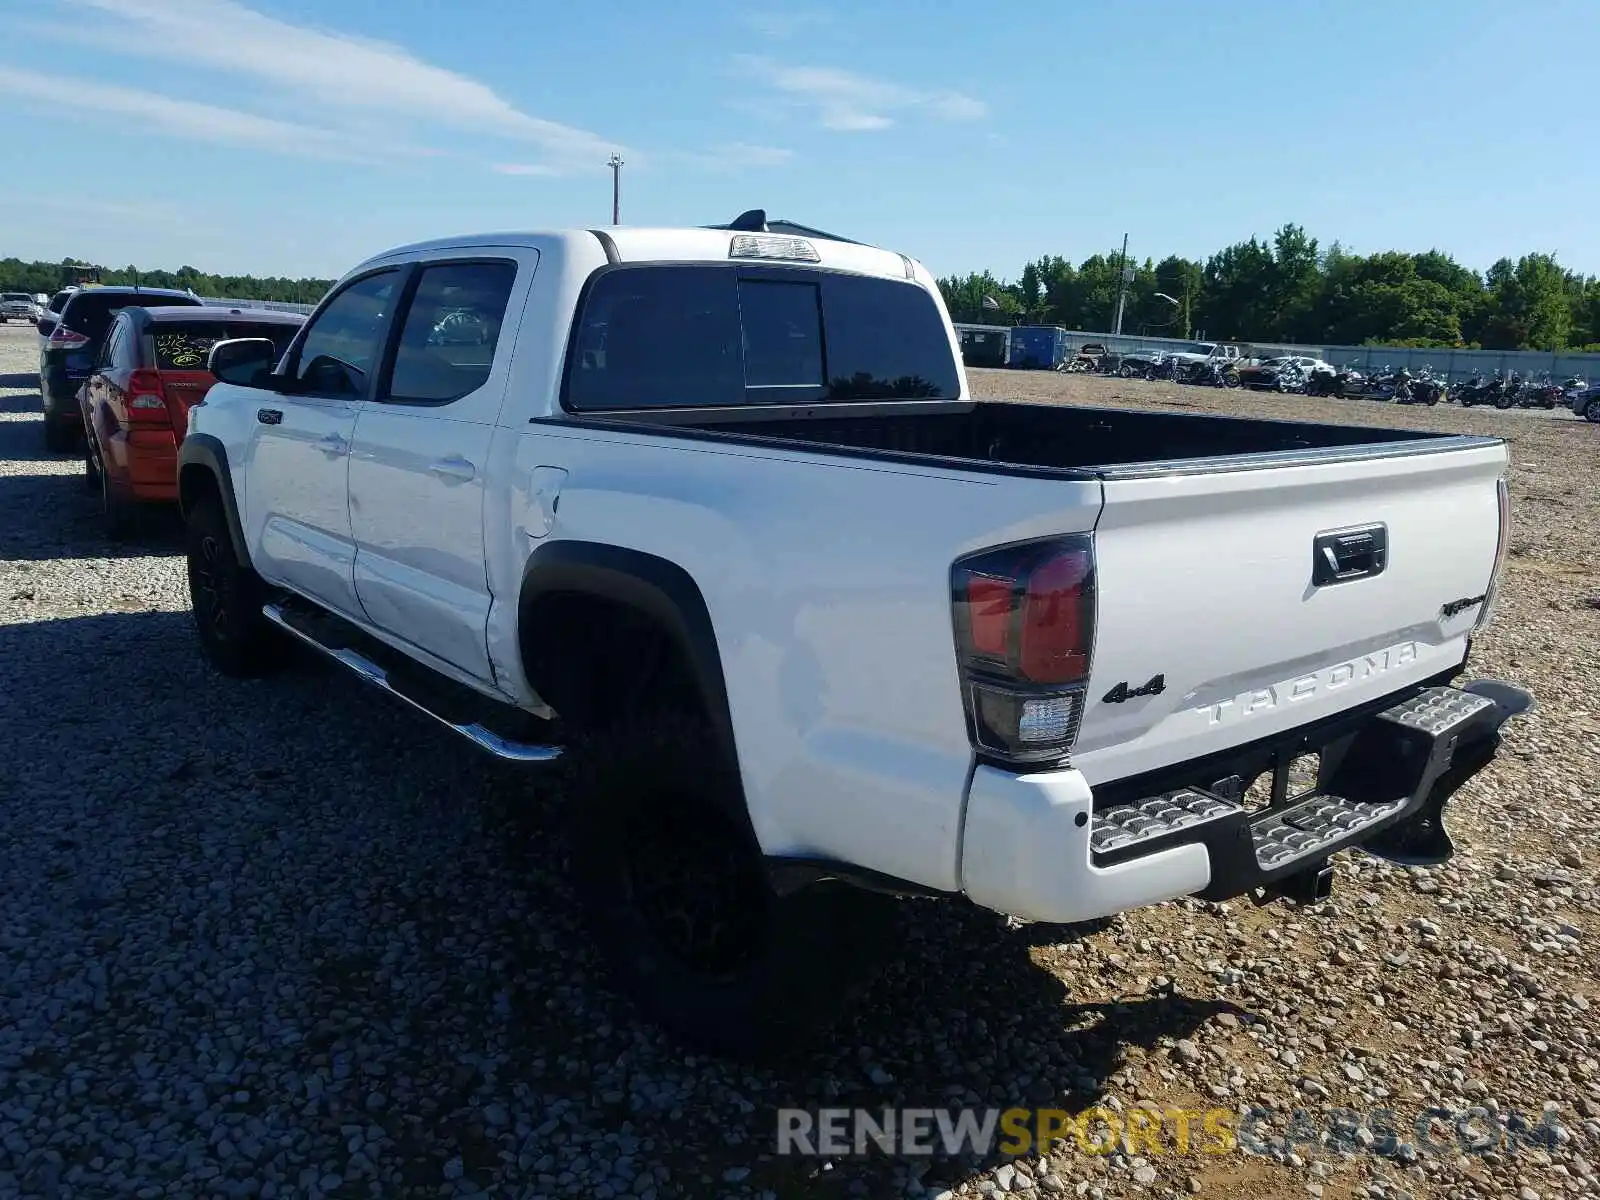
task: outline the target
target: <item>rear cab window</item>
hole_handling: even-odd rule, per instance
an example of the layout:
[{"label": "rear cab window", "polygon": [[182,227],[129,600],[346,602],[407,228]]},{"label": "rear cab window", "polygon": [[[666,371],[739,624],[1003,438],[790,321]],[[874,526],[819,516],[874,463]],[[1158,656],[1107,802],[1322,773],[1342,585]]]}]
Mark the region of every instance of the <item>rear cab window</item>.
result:
[{"label": "rear cab window", "polygon": [[155,294],[109,294],[101,292],[81,292],[74,294],[63,313],[62,322],[67,328],[84,335],[94,342],[104,337],[116,315],[125,308],[136,307],[152,308],[176,306],[200,307],[199,301],[185,296],[166,296]]},{"label": "rear cab window", "polygon": [[299,329],[299,325],[279,322],[253,322],[246,319],[224,320],[192,320],[154,322],[149,328],[154,351],[154,366],[160,370],[205,370],[209,350],[219,341],[240,338],[265,338],[272,341],[274,362],[281,357]]},{"label": "rear cab window", "polygon": [[943,321],[931,294],[914,282],[814,269],[712,264],[659,264],[605,268],[594,278],[580,307],[562,400],[571,411],[912,399],[957,399],[961,378]]}]

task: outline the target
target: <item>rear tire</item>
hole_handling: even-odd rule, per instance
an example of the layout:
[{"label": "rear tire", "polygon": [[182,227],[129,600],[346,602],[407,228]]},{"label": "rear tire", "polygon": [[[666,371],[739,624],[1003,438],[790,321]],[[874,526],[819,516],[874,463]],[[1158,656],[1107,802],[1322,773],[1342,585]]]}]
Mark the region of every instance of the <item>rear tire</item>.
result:
[{"label": "rear tire", "polygon": [[264,589],[258,576],[237,558],[220,499],[205,495],[194,504],[185,523],[188,581],[197,632],[207,658],[226,675],[244,678],[265,674],[271,667],[279,639],[262,612]]},{"label": "rear tire", "polygon": [[136,531],[138,513],[136,508],[131,502],[117,494],[103,470],[99,475],[102,526],[108,539],[117,542],[124,541]]},{"label": "rear tire", "polygon": [[1600,397],[1589,399],[1583,411],[1584,418],[1589,422],[1600,424]]},{"label": "rear tire", "polygon": [[649,1018],[689,1047],[723,1056],[755,1057],[804,1040],[831,1022],[871,976],[894,922],[894,900],[828,881],[782,897],[772,892],[759,848],[742,815],[742,795],[735,772],[704,722],[675,713],[637,717],[596,738],[577,758],[574,877],[588,923],[618,988],[630,996]]},{"label": "rear tire", "polygon": [[77,433],[71,426],[46,416],[44,423],[44,441],[47,451],[53,454],[63,454],[74,450]]}]

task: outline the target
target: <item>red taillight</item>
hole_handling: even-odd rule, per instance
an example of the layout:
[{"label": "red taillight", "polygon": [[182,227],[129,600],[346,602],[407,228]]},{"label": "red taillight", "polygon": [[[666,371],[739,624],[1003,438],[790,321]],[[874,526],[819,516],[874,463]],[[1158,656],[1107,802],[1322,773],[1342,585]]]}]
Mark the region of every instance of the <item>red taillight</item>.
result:
[{"label": "red taillight", "polygon": [[1093,613],[1090,592],[1091,556],[1087,549],[1070,549],[1044,562],[1029,572],[1023,603],[1019,671],[1028,680],[1040,683],[1067,683],[1081,681],[1087,674]]},{"label": "red taillight", "polygon": [[90,339],[85,335],[58,324],[47,339],[47,347],[57,349],[76,349],[88,344]]},{"label": "red taillight", "polygon": [[125,407],[129,424],[171,426],[171,421],[164,390],[159,372],[149,369],[139,369],[131,372],[125,390]]},{"label": "red taillight", "polygon": [[977,749],[1019,763],[1062,759],[1076,735],[1092,653],[1095,608],[1092,542],[1084,535],[987,552],[959,562],[954,570],[953,597],[956,634],[968,720]]},{"label": "red taillight", "polygon": [[973,652],[983,656],[1002,660],[1008,657],[1013,610],[1012,599],[1013,581],[973,575],[969,578],[966,589],[970,633]]}]

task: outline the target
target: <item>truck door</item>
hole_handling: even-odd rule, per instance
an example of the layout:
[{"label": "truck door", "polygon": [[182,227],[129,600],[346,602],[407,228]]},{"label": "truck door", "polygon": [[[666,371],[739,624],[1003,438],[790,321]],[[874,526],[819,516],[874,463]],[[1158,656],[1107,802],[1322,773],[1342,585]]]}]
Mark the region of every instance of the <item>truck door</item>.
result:
[{"label": "truck door", "polygon": [[516,317],[537,261],[537,251],[506,249],[504,257],[463,257],[422,262],[402,303],[394,365],[357,419],[349,476],[349,512],[355,546],[354,587],[363,609],[373,624],[479,679],[494,681],[485,641],[491,598],[486,570],[484,527],[485,475],[508,369]]}]

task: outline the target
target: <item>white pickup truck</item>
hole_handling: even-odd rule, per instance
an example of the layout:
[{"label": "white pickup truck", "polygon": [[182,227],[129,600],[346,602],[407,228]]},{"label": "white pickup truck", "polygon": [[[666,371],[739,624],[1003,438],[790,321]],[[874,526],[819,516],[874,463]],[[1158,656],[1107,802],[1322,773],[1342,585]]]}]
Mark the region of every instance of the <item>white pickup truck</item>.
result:
[{"label": "white pickup truck", "polygon": [[31,294],[19,293],[0,293],[0,325],[15,319],[32,323],[38,318],[39,308]]},{"label": "white pickup truck", "polygon": [[333,288],[279,361],[265,342],[219,342],[209,364],[221,381],[191,410],[178,468],[195,622],[204,650],[224,672],[246,676],[283,661],[278,639],[299,638],[501,758],[556,767],[572,803],[575,883],[615,977],[653,1017],[689,1043],[734,1053],[757,1050],[824,1020],[872,962],[895,894],[957,898],[1032,921],[1075,922],[1185,896],[1319,899],[1330,886],[1329,856],[1352,845],[1412,864],[1448,858],[1443,803],[1496,752],[1501,724],[1532,701],[1507,683],[1457,683],[1491,605],[1507,537],[1506,447],[1498,439],[1200,415],[973,402],[935,279],[911,258],[766,217],[758,209],[725,226],[479,235],[406,246],[363,262]]}]

